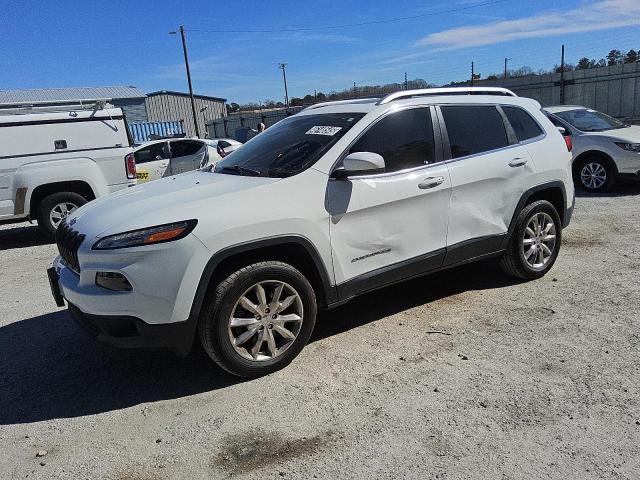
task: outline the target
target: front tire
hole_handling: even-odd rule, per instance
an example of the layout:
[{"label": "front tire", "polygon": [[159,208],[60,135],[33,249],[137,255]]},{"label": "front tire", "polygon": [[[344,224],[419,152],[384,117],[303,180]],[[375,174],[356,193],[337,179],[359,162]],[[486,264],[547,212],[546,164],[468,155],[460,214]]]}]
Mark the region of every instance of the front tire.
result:
[{"label": "front tire", "polygon": [[256,377],[268,374],[285,367],[296,357],[307,343],[314,329],[317,307],[314,290],[303,274],[290,265],[277,261],[264,261],[247,266],[235,272],[218,284],[216,289],[206,299],[199,325],[199,336],[205,351],[221,368],[234,375],[242,377]]},{"label": "front tire", "polygon": [[556,209],[551,203],[545,200],[539,200],[525,206],[518,216],[515,229],[510,238],[507,249],[500,262],[501,268],[509,275],[526,280],[536,279],[542,277],[551,269],[557,258],[560,249],[562,236],[562,228],[560,218]]},{"label": "front tire", "polygon": [[616,173],[614,168],[610,162],[597,156],[585,158],[578,162],[574,169],[574,183],[583,190],[594,193],[602,193],[610,191],[615,184],[615,179]]},{"label": "front tire", "polygon": [[37,210],[37,219],[39,227],[51,238],[55,238],[55,232],[60,223],[72,212],[87,202],[85,198],[79,194],[74,192],[59,192],[46,196],[40,203]]}]

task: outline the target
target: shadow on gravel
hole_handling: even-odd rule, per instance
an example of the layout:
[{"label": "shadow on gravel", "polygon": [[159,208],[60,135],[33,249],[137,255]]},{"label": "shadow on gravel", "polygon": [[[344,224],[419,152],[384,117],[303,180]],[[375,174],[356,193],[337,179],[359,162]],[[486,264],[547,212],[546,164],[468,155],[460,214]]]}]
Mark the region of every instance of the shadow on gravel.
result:
[{"label": "shadow on gravel", "polygon": [[[13,323],[0,328],[0,425],[28,423],[51,419],[77,417],[126,408],[143,403],[180,398],[203,392],[224,388],[242,381],[217,368],[198,344],[189,357],[181,359],[168,352],[113,350],[97,343],[76,326],[66,312],[63,310]],[[410,308],[465,291],[498,288],[514,284],[513,280],[503,274],[491,263],[482,263],[458,268],[429,277],[423,277],[380,290],[360,297],[341,307],[320,314],[312,342],[332,336]]]},{"label": "shadow on gravel", "polygon": [[356,298],[339,308],[320,312],[311,342],[335,335],[417,306],[423,305],[467,291],[502,288],[520,283],[521,281],[507,276],[499,269],[495,261],[485,261],[459,267],[397,284]]},{"label": "shadow on gravel", "polygon": [[53,243],[36,225],[29,225],[25,226],[20,226],[12,227],[0,230],[0,251],[38,246]]},{"label": "shadow on gravel", "polygon": [[27,423],[59,418],[77,417],[121,409],[143,403],[183,397],[228,386],[239,381],[217,368],[201,348],[196,348],[188,358],[181,359],[168,352],[114,350],[99,344],[77,327],[64,309],[56,312],[13,323],[0,328],[0,425]]},{"label": "shadow on gravel", "polygon": [[599,197],[620,197],[640,195],[640,181],[624,178],[619,178],[612,191],[603,193],[592,193],[576,188],[576,196],[589,198],[592,197],[596,198]]}]

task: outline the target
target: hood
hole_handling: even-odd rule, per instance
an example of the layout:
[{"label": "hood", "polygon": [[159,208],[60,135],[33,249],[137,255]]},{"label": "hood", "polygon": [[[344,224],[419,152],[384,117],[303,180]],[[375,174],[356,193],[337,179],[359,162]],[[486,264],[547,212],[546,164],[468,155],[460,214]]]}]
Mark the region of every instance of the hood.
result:
[{"label": "hood", "polygon": [[630,143],[640,143],[640,126],[633,125],[628,127],[597,132],[589,132],[584,135],[589,136],[606,136],[614,141],[618,141]]},{"label": "hood", "polygon": [[241,176],[195,171],[146,183],[135,187],[127,188],[92,201],[74,212],[67,221],[72,224],[74,229],[83,233],[89,238],[173,222],[198,218],[201,212],[214,208],[222,208],[232,204],[225,201],[225,197],[250,189],[254,189],[273,184],[281,179],[274,178]]}]

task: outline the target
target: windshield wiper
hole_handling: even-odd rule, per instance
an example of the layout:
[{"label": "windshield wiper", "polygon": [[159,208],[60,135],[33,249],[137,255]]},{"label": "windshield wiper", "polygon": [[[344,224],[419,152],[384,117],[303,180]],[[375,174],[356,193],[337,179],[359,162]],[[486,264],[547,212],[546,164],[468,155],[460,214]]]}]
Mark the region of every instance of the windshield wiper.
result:
[{"label": "windshield wiper", "polygon": [[233,165],[229,166],[222,166],[220,167],[220,171],[224,171],[226,170],[235,172],[239,174],[248,174],[254,176],[260,176],[261,172],[257,170],[246,167],[245,167],[238,165]]}]

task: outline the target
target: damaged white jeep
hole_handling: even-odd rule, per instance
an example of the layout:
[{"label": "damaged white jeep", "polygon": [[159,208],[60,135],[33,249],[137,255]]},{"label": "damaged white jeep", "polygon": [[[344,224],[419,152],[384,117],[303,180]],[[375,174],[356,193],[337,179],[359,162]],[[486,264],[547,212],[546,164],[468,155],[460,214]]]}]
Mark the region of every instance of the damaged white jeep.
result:
[{"label": "damaged white jeep", "polygon": [[122,348],[163,347],[186,356],[196,336],[216,364],[235,375],[249,377],[267,374],[288,365],[307,343],[313,331],[317,309],[337,306],[360,294],[410,278],[493,256],[508,274],[524,279],[536,279],[550,270],[559,253],[563,228],[569,224],[574,200],[570,153],[562,136],[533,100],[516,97],[509,90],[468,88],[403,91],[381,98],[317,104],[271,127],[216,164],[213,171],[195,171],[130,188],[96,200],[72,213],[56,232],[60,255],[48,272],[57,305],[66,304],[77,321],[100,340]]}]

